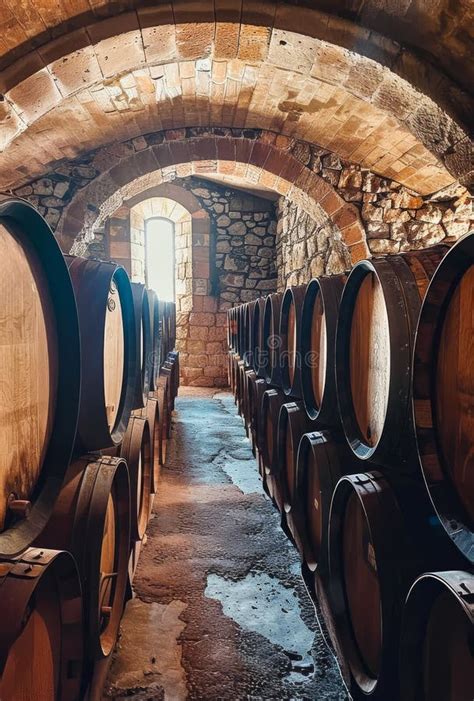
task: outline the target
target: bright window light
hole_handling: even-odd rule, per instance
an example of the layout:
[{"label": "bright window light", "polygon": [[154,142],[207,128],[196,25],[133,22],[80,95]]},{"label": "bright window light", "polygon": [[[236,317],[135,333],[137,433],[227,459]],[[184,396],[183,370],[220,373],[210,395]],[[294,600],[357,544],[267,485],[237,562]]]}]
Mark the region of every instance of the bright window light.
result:
[{"label": "bright window light", "polygon": [[146,274],[147,286],[156,292],[161,301],[175,301],[175,248],[174,225],[172,221],[162,218],[154,218],[146,221]]}]

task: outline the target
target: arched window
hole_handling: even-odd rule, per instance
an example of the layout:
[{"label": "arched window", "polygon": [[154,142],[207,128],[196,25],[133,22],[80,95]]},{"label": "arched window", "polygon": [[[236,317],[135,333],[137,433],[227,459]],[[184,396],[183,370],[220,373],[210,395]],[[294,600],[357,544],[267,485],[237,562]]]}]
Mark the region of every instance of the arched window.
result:
[{"label": "arched window", "polygon": [[175,301],[175,225],[170,219],[159,217],[149,218],[145,223],[145,276],[147,286],[156,292],[160,300],[167,301]]}]

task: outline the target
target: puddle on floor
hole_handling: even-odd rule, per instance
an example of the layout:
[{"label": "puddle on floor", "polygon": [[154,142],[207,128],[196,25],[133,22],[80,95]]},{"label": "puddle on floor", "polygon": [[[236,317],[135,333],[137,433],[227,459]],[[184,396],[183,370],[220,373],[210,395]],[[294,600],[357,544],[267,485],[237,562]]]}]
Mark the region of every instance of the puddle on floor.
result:
[{"label": "puddle on floor", "polygon": [[298,598],[295,593],[281,584],[278,579],[271,577],[264,573],[250,574],[240,581],[232,581],[212,573],[208,575],[205,596],[220,601],[225,615],[233,619],[242,629],[260,634],[272,643],[282,648],[290,659],[293,671],[285,678],[289,681],[300,682],[307,679],[314,670],[314,662],[311,654],[315,633],[308,628],[302,619]]}]

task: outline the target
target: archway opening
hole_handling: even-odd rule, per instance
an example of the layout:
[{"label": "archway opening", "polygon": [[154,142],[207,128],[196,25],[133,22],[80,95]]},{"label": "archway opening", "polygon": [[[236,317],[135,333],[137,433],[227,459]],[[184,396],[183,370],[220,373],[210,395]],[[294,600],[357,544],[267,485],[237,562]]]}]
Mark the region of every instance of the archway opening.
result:
[{"label": "archway opening", "polygon": [[153,217],[145,220],[145,280],[148,287],[154,290],[161,301],[175,301],[176,297],[175,272],[176,261],[175,250],[175,225],[173,221],[164,217]]}]

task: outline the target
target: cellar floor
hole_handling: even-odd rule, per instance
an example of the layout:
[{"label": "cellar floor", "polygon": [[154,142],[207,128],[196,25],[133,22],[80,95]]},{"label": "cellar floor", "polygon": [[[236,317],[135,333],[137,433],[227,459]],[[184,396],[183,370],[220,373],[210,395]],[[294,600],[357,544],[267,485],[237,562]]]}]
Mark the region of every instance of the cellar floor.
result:
[{"label": "cellar floor", "polygon": [[134,583],[135,597],[127,603],[118,646],[108,679],[104,698],[177,701],[186,700],[337,700],[347,699],[337,665],[319,629],[313,607],[300,575],[298,555],[279,527],[279,516],[262,490],[255,463],[231,394],[205,389],[181,388],[175,411],[167,466],[162,470],[161,481]]}]

